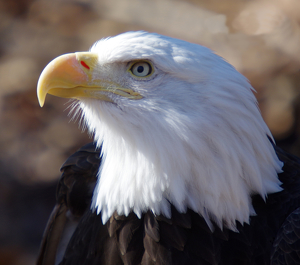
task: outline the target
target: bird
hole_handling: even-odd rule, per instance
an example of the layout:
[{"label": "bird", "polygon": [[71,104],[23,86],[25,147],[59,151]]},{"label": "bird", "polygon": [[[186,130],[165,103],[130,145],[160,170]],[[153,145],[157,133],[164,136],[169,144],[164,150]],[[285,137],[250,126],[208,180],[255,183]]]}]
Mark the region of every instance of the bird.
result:
[{"label": "bird", "polygon": [[94,141],[79,149],[63,165],[57,191],[57,203],[49,219],[40,248],[37,264],[85,265],[90,264],[116,265],[123,264],[189,265],[280,264],[300,264],[300,159],[284,151],[277,146],[260,112],[253,88],[247,79],[230,64],[207,47],[162,35],[141,31],[133,31],[98,40],[88,51],[64,54],[51,61],[41,73],[37,87],[37,94],[40,107],[44,105],[47,94],[71,99],[71,110],[75,116],[80,116],[81,125],[93,136]]}]

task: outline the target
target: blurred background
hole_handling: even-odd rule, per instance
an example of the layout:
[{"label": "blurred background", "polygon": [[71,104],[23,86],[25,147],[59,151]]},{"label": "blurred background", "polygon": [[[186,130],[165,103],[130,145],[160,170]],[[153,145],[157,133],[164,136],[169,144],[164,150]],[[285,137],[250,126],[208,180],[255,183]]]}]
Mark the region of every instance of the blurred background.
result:
[{"label": "blurred background", "polygon": [[39,107],[36,96],[36,85],[39,75],[48,62],[57,56],[64,53],[88,50],[95,41],[105,37],[131,30],[144,30],[163,34],[208,46],[232,64],[248,78],[257,92],[257,96],[263,116],[279,145],[292,153],[300,155],[299,127],[300,55],[300,0],[294,0],[156,0],[0,0],[0,265],[25,265],[34,264],[45,224],[55,201],[55,186],[60,175],[59,168],[68,156],[82,145],[91,140],[86,133],[81,131],[76,123],[71,121],[68,115],[66,100],[48,96],[44,109]]}]

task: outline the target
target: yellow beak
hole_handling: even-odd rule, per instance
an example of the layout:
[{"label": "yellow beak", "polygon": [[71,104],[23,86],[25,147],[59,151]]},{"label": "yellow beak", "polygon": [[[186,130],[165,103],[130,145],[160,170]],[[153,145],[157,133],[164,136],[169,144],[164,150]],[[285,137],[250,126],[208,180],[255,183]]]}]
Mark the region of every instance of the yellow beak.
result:
[{"label": "yellow beak", "polygon": [[64,54],[56,58],[47,65],[40,76],[37,87],[37,95],[40,106],[42,107],[45,101],[46,95],[49,94],[65,98],[73,98],[78,99],[86,97],[112,102],[111,98],[100,92],[109,92],[132,99],[139,99],[143,97],[138,93],[133,91],[132,89],[124,88],[117,84],[110,82],[105,82],[105,80],[100,80],[94,77],[94,73],[98,60],[98,55],[90,52],[79,52],[77,53]]}]

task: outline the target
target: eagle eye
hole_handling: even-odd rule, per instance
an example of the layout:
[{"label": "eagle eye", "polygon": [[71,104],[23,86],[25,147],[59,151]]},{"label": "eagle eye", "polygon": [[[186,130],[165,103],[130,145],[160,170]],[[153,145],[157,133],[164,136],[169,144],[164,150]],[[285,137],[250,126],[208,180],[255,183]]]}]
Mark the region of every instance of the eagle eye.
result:
[{"label": "eagle eye", "polygon": [[149,62],[141,61],[140,62],[136,62],[131,66],[130,71],[134,76],[139,77],[146,77],[153,73],[153,69],[150,63]]}]

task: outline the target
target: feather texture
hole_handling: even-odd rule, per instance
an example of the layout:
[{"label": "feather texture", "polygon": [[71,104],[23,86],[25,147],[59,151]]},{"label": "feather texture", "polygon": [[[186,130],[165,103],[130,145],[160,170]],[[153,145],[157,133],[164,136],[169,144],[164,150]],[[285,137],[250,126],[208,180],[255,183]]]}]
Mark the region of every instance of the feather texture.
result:
[{"label": "feather texture", "polygon": [[[93,134],[98,146],[103,145],[102,149],[103,163],[99,172],[100,177],[95,190],[92,207],[102,214],[103,223],[116,211],[127,216],[132,211],[139,216],[150,210],[156,214],[171,218],[170,203],[180,212],[184,213],[189,208],[202,215],[208,224],[214,221],[221,227],[224,225],[235,231],[235,222],[248,223],[250,216],[255,214],[251,202],[251,194],[259,194],[264,198],[270,193],[281,191],[277,175],[281,170],[282,164],[278,159],[268,138],[271,134],[262,118],[251,86],[246,79],[229,64],[205,47],[155,34],[143,32],[130,32],[96,42],[91,51],[98,54],[98,65],[93,74],[93,79],[109,80],[131,89],[142,95],[143,99],[131,100],[111,93],[107,95],[114,103],[81,97],[79,103],[86,125]],[[126,67],[134,60],[149,60],[154,68],[154,72],[148,79],[134,78],[128,72]]]},{"label": "feather texture", "polygon": [[[72,155],[62,168],[63,173],[58,190],[58,203],[64,206],[63,214],[68,211],[80,221],[70,240],[60,264],[65,265],[115,264],[142,265],[148,264],[163,265],[233,265],[238,264],[263,265],[286,263],[290,265],[300,262],[298,258],[299,233],[297,223],[300,204],[300,172],[299,159],[285,153],[275,146],[270,132],[262,118],[251,86],[246,79],[229,64],[205,47],[155,34],[143,32],[131,32],[101,40],[91,47],[93,64],[88,73],[87,89],[96,86],[97,80],[101,80],[101,89],[84,96],[85,85],[79,89],[79,101],[72,104],[77,111],[81,110],[84,124],[94,136],[96,146],[90,145]],[[57,245],[57,240],[50,242],[58,234],[48,231],[45,235],[40,261],[48,259],[47,250]],[[144,77],[134,76],[130,66],[143,62],[154,71]],[[67,55],[57,61],[71,59],[76,63],[76,55]],[[64,96],[70,90],[51,89]],[[114,93],[114,87],[116,83],[123,93]],[[136,93],[139,97],[128,96],[126,91]],[[43,97],[48,90],[40,90]],[[56,211],[53,220],[58,222]],[[47,227],[62,227],[54,224]],[[43,76],[48,78],[46,69]]]},{"label": "feather texture", "polygon": [[[250,225],[237,223],[238,234],[226,228],[221,230],[215,223],[213,232],[204,219],[189,208],[185,214],[178,212],[175,207],[171,207],[172,216],[171,220],[162,215],[158,216],[149,211],[145,213],[139,219],[133,212],[127,216],[114,213],[106,224],[102,223],[101,215],[91,211],[87,208],[71,238],[63,258],[60,264],[64,265],[68,264],[77,265],[103,264],[107,265],[130,264],[134,265],[141,264],[187,264],[191,265],[198,264],[210,265],[214,264],[223,265],[241,264],[258,265],[281,264],[292,265],[300,262],[300,257],[296,262],[294,257],[299,252],[298,244],[300,236],[297,231],[298,225],[300,200],[299,196],[300,182],[300,168],[299,159],[289,155],[276,147],[278,156],[285,163],[284,170],[279,176],[283,184],[284,190],[278,193],[270,194],[265,202],[259,195],[252,196],[252,202],[257,215],[250,218]],[[92,153],[79,151],[68,160],[67,166],[62,168],[64,177],[67,172],[78,172],[79,168],[75,157],[79,157],[83,161],[97,156],[94,151]],[[85,171],[86,180],[96,178],[97,171]],[[48,256],[44,255],[40,261],[45,263]],[[46,230],[45,237],[49,239],[50,231]],[[93,168],[99,166],[99,158]],[[67,194],[71,191],[67,189]]]}]

